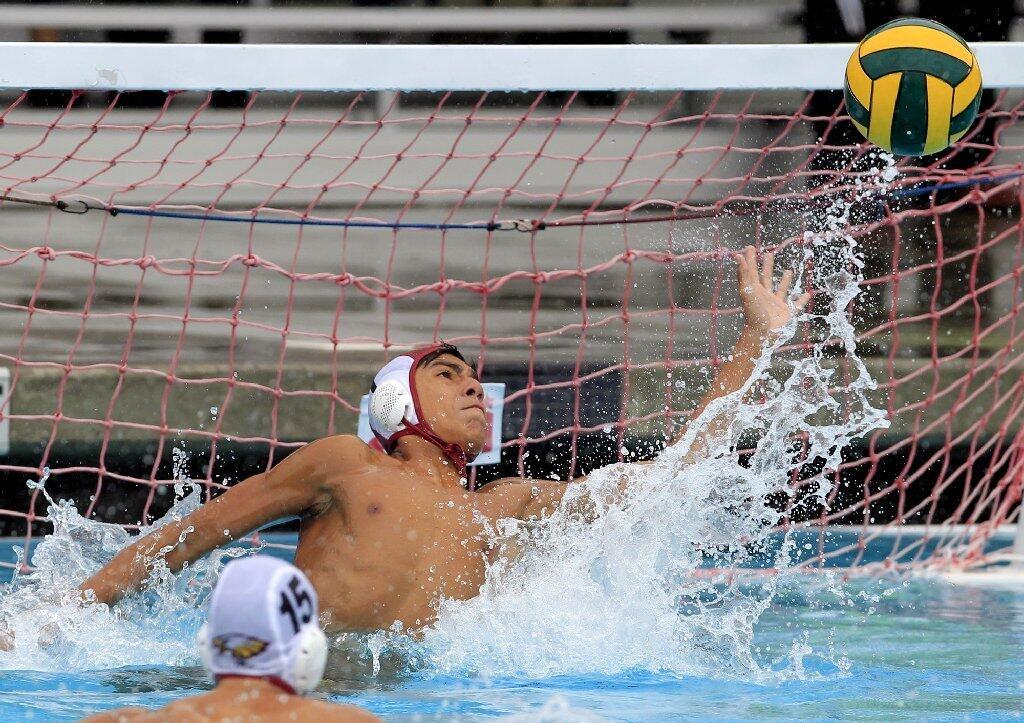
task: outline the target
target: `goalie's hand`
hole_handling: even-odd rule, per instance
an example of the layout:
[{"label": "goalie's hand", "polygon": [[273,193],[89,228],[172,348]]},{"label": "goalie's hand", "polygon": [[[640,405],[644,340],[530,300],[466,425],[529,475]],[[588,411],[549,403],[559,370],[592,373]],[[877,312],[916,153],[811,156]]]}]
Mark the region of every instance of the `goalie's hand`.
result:
[{"label": "goalie's hand", "polygon": [[793,312],[803,310],[810,298],[810,294],[806,292],[792,300],[789,296],[793,281],[793,272],[789,270],[784,271],[777,287],[774,283],[774,253],[764,254],[763,263],[759,268],[754,247],[748,245],[742,253],[734,254],[738,267],[739,295],[744,314],[746,330],[762,335],[766,335],[783,327],[789,322]]}]

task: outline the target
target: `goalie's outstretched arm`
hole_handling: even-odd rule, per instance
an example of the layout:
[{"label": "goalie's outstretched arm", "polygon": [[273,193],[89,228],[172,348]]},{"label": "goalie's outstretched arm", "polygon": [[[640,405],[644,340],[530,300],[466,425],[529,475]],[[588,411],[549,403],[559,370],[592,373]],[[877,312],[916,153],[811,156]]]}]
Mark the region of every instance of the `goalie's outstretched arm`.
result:
[{"label": "goalie's outstretched arm", "polygon": [[[719,367],[708,391],[695,408],[690,418],[690,422],[699,418],[713,401],[741,390],[751,376],[765,344],[791,320],[792,310],[803,310],[810,298],[810,294],[805,292],[791,302],[789,296],[793,281],[793,271],[785,270],[778,285],[774,283],[774,253],[766,253],[759,269],[754,248],[748,245],[742,253],[737,253],[739,295],[745,324],[728,360]],[[724,433],[730,420],[722,414],[707,421],[693,443],[685,459],[690,463],[706,454],[710,440]],[[679,442],[688,430],[685,424],[672,444]]]},{"label": "goalie's outstretched arm", "polygon": [[[758,266],[755,249],[748,245],[742,253],[735,254],[738,270],[739,294],[744,317],[744,327],[729,359],[719,367],[708,391],[695,408],[690,422],[700,417],[713,401],[742,389],[752,374],[765,343],[791,320],[792,310],[802,310],[811,296],[805,292],[790,303],[789,297],[794,275],[789,269],[783,273],[777,287],[774,282],[774,253],[765,254],[762,266]],[[526,519],[544,517],[561,505],[567,486],[587,478],[582,476],[568,483],[551,481],[511,479],[496,481],[485,492],[493,495],[508,512],[507,516]],[[710,440],[724,433],[730,421],[724,414],[707,421],[695,439],[684,461],[691,463],[707,453]],[[578,513],[592,514],[594,507],[592,500],[580,499]],[[688,430],[685,425],[672,443],[678,443]],[[619,487],[623,489],[628,482],[624,477]]]}]

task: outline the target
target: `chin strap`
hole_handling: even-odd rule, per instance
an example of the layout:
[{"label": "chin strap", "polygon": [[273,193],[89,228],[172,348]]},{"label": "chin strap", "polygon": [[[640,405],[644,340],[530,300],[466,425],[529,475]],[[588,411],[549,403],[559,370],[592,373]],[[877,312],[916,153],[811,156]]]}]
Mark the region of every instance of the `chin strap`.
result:
[{"label": "chin strap", "polygon": [[224,679],[236,678],[252,680],[263,680],[279,688],[285,692],[292,695],[301,695],[292,686],[283,679],[277,676],[265,675],[252,676],[234,673],[216,674],[215,679],[218,683]]},{"label": "chin strap", "polygon": [[403,418],[404,428],[393,435],[386,450],[390,453],[401,436],[416,435],[439,448],[445,457],[454,465],[460,476],[465,476],[468,462],[466,453],[460,445],[453,443],[446,443],[427,426],[421,422],[414,424]]}]

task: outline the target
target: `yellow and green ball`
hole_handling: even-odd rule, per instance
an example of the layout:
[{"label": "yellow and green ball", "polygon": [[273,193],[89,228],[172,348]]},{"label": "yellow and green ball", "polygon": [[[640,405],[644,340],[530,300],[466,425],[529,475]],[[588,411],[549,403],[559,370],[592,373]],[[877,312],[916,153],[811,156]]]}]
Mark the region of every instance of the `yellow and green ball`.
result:
[{"label": "yellow and green ball", "polygon": [[866,36],[856,48],[847,65],[844,89],[848,112],[855,126],[872,143],[897,155],[918,156],[939,152],[958,140],[969,130],[978,112],[982,88],[981,72],[975,55],[960,36],[942,24],[924,19],[901,19],[883,25]]}]

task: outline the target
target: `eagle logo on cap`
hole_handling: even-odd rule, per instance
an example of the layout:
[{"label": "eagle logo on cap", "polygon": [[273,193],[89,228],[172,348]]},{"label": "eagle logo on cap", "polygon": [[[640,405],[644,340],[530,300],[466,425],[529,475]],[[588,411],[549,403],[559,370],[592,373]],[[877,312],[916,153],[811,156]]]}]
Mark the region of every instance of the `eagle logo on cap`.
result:
[{"label": "eagle logo on cap", "polygon": [[245,665],[248,661],[266,651],[269,646],[269,642],[249,635],[237,633],[229,633],[214,637],[211,641],[212,647],[221,654],[230,654],[239,665]]}]

